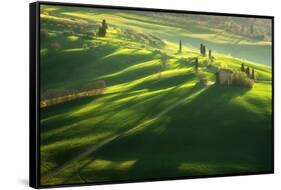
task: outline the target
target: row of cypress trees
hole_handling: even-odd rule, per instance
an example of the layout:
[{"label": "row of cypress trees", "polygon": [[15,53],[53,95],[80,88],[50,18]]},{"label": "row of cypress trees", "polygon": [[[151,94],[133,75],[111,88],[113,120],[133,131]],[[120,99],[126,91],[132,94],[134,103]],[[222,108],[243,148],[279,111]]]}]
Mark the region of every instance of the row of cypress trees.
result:
[{"label": "row of cypress trees", "polygon": [[[206,46],[205,45],[201,43],[200,46],[200,52],[202,56],[206,56]],[[209,49],[208,54],[209,59],[212,59],[212,51],[213,50]]]},{"label": "row of cypress trees", "polygon": [[206,46],[205,45],[201,43],[200,46],[200,52],[202,56],[206,56]]},{"label": "row of cypress trees", "polygon": [[255,72],[254,68],[250,69],[250,68],[248,65],[246,69],[245,66],[242,62],[241,67],[241,71],[246,73],[247,77],[252,79],[255,80]]}]

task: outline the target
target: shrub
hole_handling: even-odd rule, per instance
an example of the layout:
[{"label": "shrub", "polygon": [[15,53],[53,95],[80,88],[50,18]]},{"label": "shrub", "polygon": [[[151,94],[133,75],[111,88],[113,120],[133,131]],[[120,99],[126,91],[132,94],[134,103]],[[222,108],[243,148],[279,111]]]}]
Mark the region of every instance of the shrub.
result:
[{"label": "shrub", "polygon": [[232,79],[232,84],[236,86],[239,86],[243,87],[252,88],[252,87],[254,83],[254,81],[249,78],[248,77],[246,73],[240,71],[237,71],[233,72],[233,73],[231,77]]}]

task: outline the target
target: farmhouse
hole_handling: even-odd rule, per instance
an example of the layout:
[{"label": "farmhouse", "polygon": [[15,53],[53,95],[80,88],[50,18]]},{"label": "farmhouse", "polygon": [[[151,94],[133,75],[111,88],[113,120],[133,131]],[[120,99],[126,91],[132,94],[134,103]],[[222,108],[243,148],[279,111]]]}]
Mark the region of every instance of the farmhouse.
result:
[{"label": "farmhouse", "polygon": [[220,69],[216,74],[216,80],[217,84],[226,85],[231,85],[232,83],[232,71],[228,69]]}]

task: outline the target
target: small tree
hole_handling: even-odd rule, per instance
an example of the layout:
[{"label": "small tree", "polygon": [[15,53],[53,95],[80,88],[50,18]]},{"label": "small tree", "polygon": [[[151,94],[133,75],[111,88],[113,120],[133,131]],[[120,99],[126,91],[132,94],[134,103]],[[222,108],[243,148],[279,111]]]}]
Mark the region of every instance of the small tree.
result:
[{"label": "small tree", "polygon": [[244,72],[245,72],[245,68],[243,62],[241,65],[241,71]]},{"label": "small tree", "polygon": [[255,80],[255,72],[254,68],[252,68],[251,79],[254,80]]},{"label": "small tree", "polygon": [[178,53],[181,53],[182,51],[182,40],[180,40],[179,43],[179,48]]},{"label": "small tree", "polygon": [[103,37],[107,36],[106,35],[107,29],[108,27],[105,19],[104,21],[103,19],[102,24],[99,28],[98,35],[98,36]]},{"label": "small tree", "polygon": [[199,65],[198,57],[195,58],[194,66],[196,73],[198,71]]}]

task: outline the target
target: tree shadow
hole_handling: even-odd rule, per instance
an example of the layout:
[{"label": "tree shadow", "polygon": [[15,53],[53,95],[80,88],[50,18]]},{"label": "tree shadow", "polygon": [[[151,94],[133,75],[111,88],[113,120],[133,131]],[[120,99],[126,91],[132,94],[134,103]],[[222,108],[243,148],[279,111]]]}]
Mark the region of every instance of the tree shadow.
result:
[{"label": "tree shadow", "polygon": [[[120,172],[109,169],[102,170],[85,173],[83,168],[87,168],[87,164],[82,167],[80,171],[82,176],[89,181],[133,180],[142,179],[191,176],[228,174],[270,171],[272,167],[270,152],[271,150],[271,137],[269,129],[266,133],[266,125],[268,121],[258,117],[255,113],[246,109],[241,105],[232,105],[231,100],[246,93],[248,89],[232,87],[225,87],[213,85],[194,98],[191,102],[183,104],[164,115],[162,119],[154,123],[149,127],[138,133],[122,137],[103,147],[92,155],[93,160],[100,159],[115,161],[128,160],[136,160],[134,166],[125,171]],[[154,130],[161,127],[165,128],[159,133]]]},{"label": "tree shadow", "polygon": [[[122,136],[126,131],[130,130],[136,126],[136,128],[139,124],[144,122],[152,117],[156,114],[161,113],[161,108],[158,103],[163,101],[168,100],[170,101],[173,94],[175,92],[185,83],[182,84],[175,87],[169,91],[164,94],[158,95],[156,99],[153,97],[156,100],[149,103],[151,104],[146,105],[146,111],[139,115],[137,119],[132,122],[134,123],[127,121],[122,123],[123,127],[119,130],[111,129],[109,130],[114,132],[114,134],[119,134]],[[54,168],[49,172],[57,170],[55,169],[59,167],[69,158],[70,160],[73,156],[78,155],[82,153],[93,145],[89,144],[88,145],[76,147],[76,149],[72,148],[70,153],[67,149],[58,151],[52,153],[52,157],[50,158],[49,158],[52,163],[56,163],[57,167]],[[78,131],[75,133],[75,137],[80,136],[85,136],[85,135],[90,133],[91,132],[89,131]],[[118,110],[119,112],[123,110],[130,109],[136,105],[123,105],[121,110]],[[65,133],[57,136],[57,137],[62,138],[71,138],[68,133],[66,135]],[[191,90],[184,93],[180,96],[186,96],[191,93],[193,93],[193,87]],[[105,121],[107,121],[114,117],[114,114],[104,120]],[[172,99],[173,103],[177,101],[177,99]],[[102,133],[103,129],[104,128],[99,128]],[[84,164],[85,166],[91,162],[91,159],[89,163]],[[50,142],[50,138],[48,138],[48,143]],[[67,156],[61,157],[62,154]],[[92,154],[90,155],[95,155],[95,152]],[[142,105],[145,102],[141,102]],[[84,169],[84,166],[80,167]],[[51,137],[53,140],[54,138],[55,137]],[[94,132],[92,131],[91,131],[92,134]],[[102,121],[101,123],[98,124],[102,124]],[[99,125],[95,126],[98,127]]]}]

